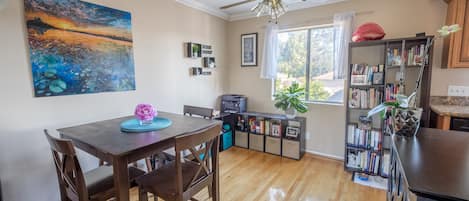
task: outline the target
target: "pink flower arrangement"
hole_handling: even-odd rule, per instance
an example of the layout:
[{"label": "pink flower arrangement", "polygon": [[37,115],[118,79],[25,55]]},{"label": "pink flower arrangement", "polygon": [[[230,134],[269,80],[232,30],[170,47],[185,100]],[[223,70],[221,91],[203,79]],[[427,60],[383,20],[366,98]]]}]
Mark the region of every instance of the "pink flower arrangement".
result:
[{"label": "pink flower arrangement", "polygon": [[137,119],[141,121],[152,121],[157,114],[157,112],[155,108],[150,104],[138,104],[136,107],[135,111],[134,113]]}]

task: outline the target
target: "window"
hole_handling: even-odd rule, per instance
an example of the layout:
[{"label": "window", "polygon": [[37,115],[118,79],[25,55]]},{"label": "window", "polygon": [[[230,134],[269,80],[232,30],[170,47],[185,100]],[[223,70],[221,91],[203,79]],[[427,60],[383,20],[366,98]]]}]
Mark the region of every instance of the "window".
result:
[{"label": "window", "polygon": [[282,90],[289,86],[295,81],[305,88],[305,100],[309,102],[318,102],[343,103],[344,91],[344,79],[334,79],[334,40],[335,28],[331,25],[299,30],[281,32],[278,36],[279,44],[278,69],[277,78],[275,81],[274,93],[278,90]]}]

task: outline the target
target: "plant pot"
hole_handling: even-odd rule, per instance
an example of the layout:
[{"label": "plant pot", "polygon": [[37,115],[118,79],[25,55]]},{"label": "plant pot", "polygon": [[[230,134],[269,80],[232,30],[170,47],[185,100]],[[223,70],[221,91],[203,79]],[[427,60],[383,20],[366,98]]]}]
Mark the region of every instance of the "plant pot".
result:
[{"label": "plant pot", "polygon": [[296,117],[297,113],[296,109],[292,108],[288,108],[285,112],[286,117],[289,119],[294,119]]},{"label": "plant pot", "polygon": [[393,134],[407,137],[411,137],[416,136],[420,127],[420,122],[423,109],[421,108],[410,108],[407,109],[397,108],[392,116],[393,118]]}]

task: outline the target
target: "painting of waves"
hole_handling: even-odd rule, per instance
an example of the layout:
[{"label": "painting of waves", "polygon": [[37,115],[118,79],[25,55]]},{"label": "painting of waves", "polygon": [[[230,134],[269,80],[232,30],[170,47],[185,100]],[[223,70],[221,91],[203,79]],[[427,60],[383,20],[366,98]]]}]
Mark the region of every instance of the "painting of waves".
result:
[{"label": "painting of waves", "polygon": [[27,27],[35,97],[42,97],[120,91],[135,90],[135,77],[133,53],[132,45],[133,45],[131,29],[131,13],[77,0],[25,0],[25,16]]}]

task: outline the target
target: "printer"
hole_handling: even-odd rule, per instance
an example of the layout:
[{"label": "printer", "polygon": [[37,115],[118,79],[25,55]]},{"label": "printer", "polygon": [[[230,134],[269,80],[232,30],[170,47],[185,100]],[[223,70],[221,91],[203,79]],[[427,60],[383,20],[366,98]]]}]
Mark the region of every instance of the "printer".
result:
[{"label": "printer", "polygon": [[245,96],[241,95],[232,94],[228,94],[226,95],[222,95],[221,102],[221,113],[237,113],[246,112],[247,108],[247,99]]}]

